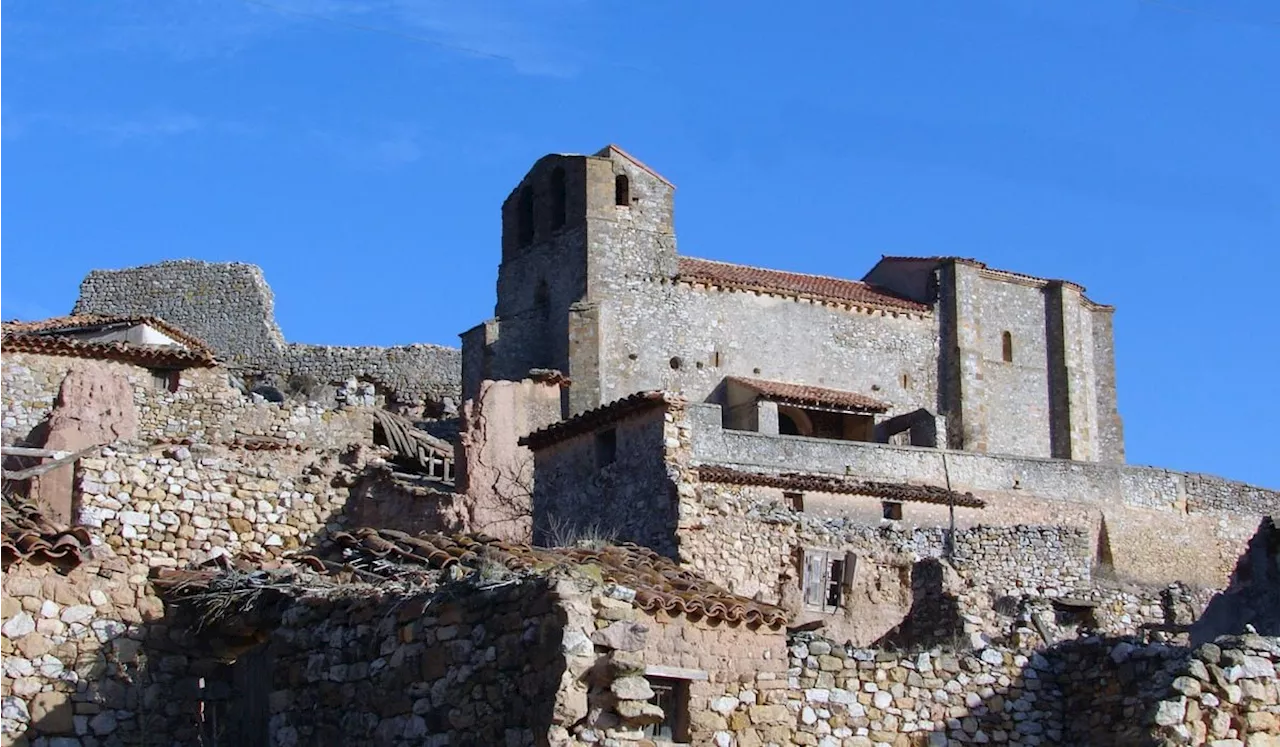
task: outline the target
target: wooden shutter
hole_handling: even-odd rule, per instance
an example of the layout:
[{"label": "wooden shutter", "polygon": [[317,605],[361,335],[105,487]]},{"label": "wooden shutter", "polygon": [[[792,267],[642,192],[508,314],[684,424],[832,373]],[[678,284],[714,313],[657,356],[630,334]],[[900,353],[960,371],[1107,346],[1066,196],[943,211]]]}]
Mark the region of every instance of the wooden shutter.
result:
[{"label": "wooden shutter", "polygon": [[849,551],[845,553],[843,572],[842,585],[847,589],[851,589],[855,583],[858,561],[858,557],[855,552]]},{"label": "wooden shutter", "polygon": [[829,565],[827,553],[821,551],[805,550],[803,558],[804,568],[803,581],[804,603],[808,606],[821,608],[825,600],[825,583]]}]

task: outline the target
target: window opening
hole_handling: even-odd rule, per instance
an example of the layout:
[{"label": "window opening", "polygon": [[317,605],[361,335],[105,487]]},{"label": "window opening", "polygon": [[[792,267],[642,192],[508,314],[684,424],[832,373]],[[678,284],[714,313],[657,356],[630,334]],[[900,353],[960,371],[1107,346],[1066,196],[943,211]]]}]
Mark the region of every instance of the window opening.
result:
[{"label": "window opening", "polygon": [[598,432],[595,437],[596,467],[600,468],[613,463],[616,459],[617,442],[616,429],[610,428],[610,429]]},{"label": "window opening", "polygon": [[674,370],[678,370],[682,367],[683,361],[679,356],[673,356],[669,362],[670,367]]},{"label": "window opening", "polygon": [[783,495],[786,502],[791,509],[802,512],[804,509],[804,492],[784,492]]},{"label": "window opening", "polygon": [[1002,357],[1004,362],[1013,362],[1013,342],[1011,332],[1005,330],[1002,334]]},{"label": "window opening", "polygon": [[903,519],[903,503],[894,501],[882,501],[882,515],[883,519],[895,521],[899,521]]},{"label": "window opening", "polygon": [[517,212],[517,235],[519,244],[524,245],[532,241],[534,234],[533,205],[533,196],[530,187],[526,186],[522,187],[518,197]]},{"label": "window opening", "polygon": [[689,739],[688,730],[688,722],[689,694],[688,681],[679,679],[651,676],[646,678],[655,695],[649,702],[662,709],[664,716],[661,722],[646,725],[643,730],[646,738],[653,739],[661,739],[679,743],[687,743]]},{"label": "window opening", "polygon": [[803,594],[805,605],[810,608],[824,612],[835,612],[842,606],[845,588],[851,585],[853,573],[856,568],[856,558],[850,553],[822,550],[805,550],[803,556]]},{"label": "window opening", "polygon": [[552,208],[551,229],[556,230],[564,226],[566,222],[566,196],[565,173],[562,167],[556,167],[551,174],[551,192]]},{"label": "window opening", "polygon": [[901,387],[904,389],[910,389],[911,382],[910,377],[908,373],[901,373]]},{"label": "window opening", "polygon": [[157,391],[170,392],[178,392],[179,386],[180,372],[176,370],[158,369],[151,369],[153,389]]},{"label": "window opening", "polygon": [[618,206],[630,206],[631,202],[629,184],[629,178],[624,174],[616,175],[615,182],[615,204]]}]

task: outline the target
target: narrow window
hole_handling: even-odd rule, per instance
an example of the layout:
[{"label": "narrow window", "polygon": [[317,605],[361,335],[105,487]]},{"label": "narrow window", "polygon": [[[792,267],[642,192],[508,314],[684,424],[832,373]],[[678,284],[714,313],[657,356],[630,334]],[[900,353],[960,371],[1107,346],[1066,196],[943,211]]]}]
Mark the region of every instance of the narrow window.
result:
[{"label": "narrow window", "polygon": [[616,429],[610,429],[598,432],[595,436],[595,445],[596,465],[597,469],[613,463],[616,459],[617,440],[616,435]]},{"label": "narrow window", "polygon": [[526,245],[532,241],[534,233],[533,198],[531,189],[527,186],[522,188],[518,197],[517,210],[517,237],[519,245]]},{"label": "narrow window", "polygon": [[630,206],[631,202],[629,184],[629,178],[624,174],[616,175],[615,182],[615,204],[618,206]]},{"label": "narrow window", "polygon": [[1002,334],[1002,357],[1004,362],[1013,362],[1013,342],[1011,332],[1005,330]]},{"label": "narrow window", "polygon": [[689,739],[689,692],[688,681],[679,679],[651,676],[646,678],[655,696],[649,701],[663,710],[663,721],[644,726],[644,734],[648,739],[661,740],[677,743],[687,743]]},{"label": "narrow window", "polygon": [[551,230],[561,229],[566,223],[566,196],[565,173],[562,167],[556,167],[551,174]]},{"label": "narrow window", "polygon": [[711,362],[713,367],[720,367],[722,364],[722,356],[720,351],[716,350],[717,351],[713,351],[712,356]]},{"label": "narrow window", "polygon": [[894,501],[882,501],[882,515],[883,519],[895,521],[899,521],[903,519],[903,503]]},{"label": "narrow window", "polygon": [[844,589],[848,581],[847,577],[855,566],[849,565],[849,555],[821,550],[805,550],[803,557],[803,592],[804,602],[807,607],[825,612],[835,612],[842,606]]},{"label": "narrow window", "polygon": [[901,386],[903,390],[910,389],[911,382],[909,374],[905,372],[901,374]]},{"label": "narrow window", "polygon": [[804,492],[784,492],[783,495],[785,501],[791,509],[800,512],[804,510]]},{"label": "narrow window", "polygon": [[179,388],[180,372],[176,370],[158,369],[151,369],[153,390],[164,392],[177,392]]}]

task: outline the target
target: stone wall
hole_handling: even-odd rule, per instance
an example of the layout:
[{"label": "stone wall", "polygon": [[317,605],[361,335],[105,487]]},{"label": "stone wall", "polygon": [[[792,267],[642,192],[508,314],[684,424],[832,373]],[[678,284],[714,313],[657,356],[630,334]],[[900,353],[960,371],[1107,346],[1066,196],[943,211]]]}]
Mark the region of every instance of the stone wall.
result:
[{"label": "stone wall", "polygon": [[826,640],[802,637],[792,640],[787,707],[796,716],[794,744],[823,744],[827,737],[843,738],[845,745],[943,745],[960,744],[1077,745],[1204,744],[1211,739],[1235,739],[1234,745],[1270,745],[1280,736],[1275,717],[1280,690],[1273,671],[1277,639],[1226,639],[1194,651],[1164,646],[1138,646],[1122,640],[1089,639],[1038,652],[993,648],[967,652],[939,650],[899,653],[844,648]]},{"label": "stone wall", "polygon": [[[1104,516],[1111,534],[1115,571],[1143,583],[1165,583],[1180,580],[1221,588],[1261,515],[1280,512],[1280,492],[1213,477],[1151,468],[1090,462],[1003,456],[789,436],[774,436],[722,429],[720,407],[697,403],[687,407],[692,461],[774,472],[794,471],[801,464],[806,471],[894,482],[914,482],[971,491],[989,502],[986,518],[991,523],[1064,524],[1088,529],[1097,537]],[[1167,549],[1158,559],[1144,550],[1157,544]]]},{"label": "stone wall", "polygon": [[63,574],[48,566],[28,563],[6,569],[4,576],[4,623],[0,631],[4,676],[0,689],[3,706],[0,730],[4,743],[17,746],[82,747],[127,744],[177,744],[213,743],[219,719],[223,725],[236,718],[224,707],[230,692],[228,671],[215,661],[196,653],[187,629],[168,625],[164,606],[151,590],[146,562],[97,547],[82,564]]},{"label": "stone wall", "polygon": [[92,369],[104,376],[124,378],[133,392],[133,403],[138,419],[137,438],[143,441],[220,443],[266,438],[290,444],[304,444],[318,448],[333,448],[356,442],[371,443],[373,431],[372,415],[358,407],[335,411],[316,404],[286,404],[269,402],[259,397],[245,394],[232,385],[224,368],[190,368],[181,372],[177,392],[156,383],[149,369],[121,362],[19,353],[5,355],[0,368],[5,395],[3,403],[3,439],[5,443],[24,443],[52,411],[61,384],[71,368]]},{"label": "stone wall", "polygon": [[468,590],[452,600],[443,591],[432,594],[404,590],[351,588],[302,598],[285,613],[283,626],[274,634],[262,655],[269,661],[269,743],[278,746],[307,745],[326,747],[354,744],[406,745],[525,745],[545,742],[564,668],[562,613],[545,581],[527,580]]},{"label": "stone wall", "polygon": [[[534,516],[533,521],[535,541],[540,544],[570,544],[579,536],[599,536],[611,542],[633,542],[669,556],[675,556],[677,510],[674,474],[667,466],[667,450],[676,444],[676,416],[658,407],[535,450]],[[611,433],[611,447],[600,443],[604,433]]]},{"label": "stone wall", "polygon": [[421,407],[424,402],[439,404],[448,399],[456,406],[461,394],[461,350],[424,344],[394,347],[352,347],[287,344],[275,320],[273,295],[259,267],[242,263],[209,263],[189,259],[118,270],[94,270],[84,278],[73,314],[156,315],[205,341],[229,367],[248,374],[311,378],[324,385],[334,385],[352,378],[375,382],[388,397],[403,405]]},{"label": "stone wall", "polygon": [[[741,595],[760,597],[788,608],[801,621],[821,618],[830,636],[867,646],[890,632],[909,615],[922,615],[922,606],[936,605],[936,599],[925,600],[914,575],[921,559],[943,557],[947,542],[947,528],[943,526],[906,527],[887,522],[881,525],[796,511],[783,500],[776,489],[703,483],[682,492],[679,543],[681,561],[697,572]],[[1014,619],[994,613],[993,601],[1004,596],[1053,598],[1075,594],[1091,586],[1092,547],[1089,536],[1079,529],[1057,526],[987,526],[975,522],[971,508],[955,539],[956,550],[951,562],[960,581],[950,588],[957,632],[1007,635]],[[857,557],[858,571],[845,587],[839,611],[831,612],[809,609],[802,604],[803,556],[812,551],[828,552],[835,558]],[[909,503],[906,510],[920,507]]]},{"label": "stone wall", "polygon": [[74,509],[78,520],[106,545],[150,567],[181,567],[217,556],[278,557],[289,551],[313,547],[330,531],[368,526],[406,531],[460,531],[466,525],[459,495],[427,485],[416,485],[394,476],[387,462],[388,452],[357,443],[343,448],[262,450],[197,444],[189,446],[110,446],[78,460]]},{"label": "stone wall", "polygon": [[115,270],[92,270],[82,282],[77,302],[72,313],[133,316],[152,315],[162,318],[210,345],[218,356],[236,368],[271,366],[279,362],[284,338],[275,320],[273,295],[259,267],[243,263],[211,263],[193,260],[175,260],[151,265]]}]

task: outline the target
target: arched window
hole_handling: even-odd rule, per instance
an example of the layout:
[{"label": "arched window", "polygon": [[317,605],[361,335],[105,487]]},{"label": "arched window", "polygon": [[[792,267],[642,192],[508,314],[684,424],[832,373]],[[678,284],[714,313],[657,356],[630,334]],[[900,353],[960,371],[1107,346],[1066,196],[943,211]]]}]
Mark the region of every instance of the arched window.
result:
[{"label": "arched window", "polygon": [[551,229],[556,230],[564,226],[566,222],[566,196],[565,173],[563,168],[557,167],[551,172]]},{"label": "arched window", "polygon": [[521,189],[518,197],[517,212],[517,235],[519,244],[524,245],[532,241],[534,233],[533,204],[533,196],[530,188],[526,186]]},{"label": "arched window", "polygon": [[630,206],[631,202],[629,184],[629,178],[624,174],[618,174],[615,179],[615,204],[618,206]]},{"label": "arched window", "polygon": [[1013,341],[1011,332],[1005,330],[1002,334],[1002,357],[1004,362],[1013,362]]}]

